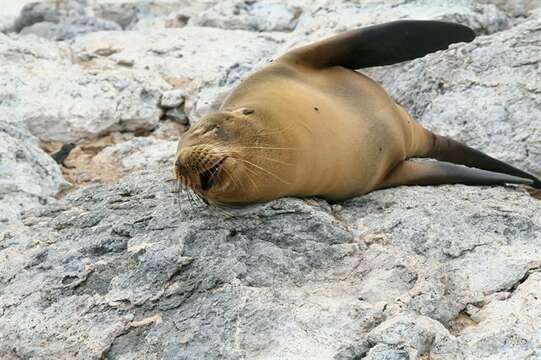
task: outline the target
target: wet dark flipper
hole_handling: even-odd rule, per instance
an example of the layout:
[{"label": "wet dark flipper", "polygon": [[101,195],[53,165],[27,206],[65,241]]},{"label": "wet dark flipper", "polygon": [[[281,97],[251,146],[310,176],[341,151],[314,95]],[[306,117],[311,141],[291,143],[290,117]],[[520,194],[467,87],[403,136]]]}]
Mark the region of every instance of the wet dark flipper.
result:
[{"label": "wet dark flipper", "polygon": [[375,66],[388,65],[418,58],[439,50],[447,49],[450,44],[460,42],[471,42],[475,37],[475,33],[466,26],[454,23],[439,21],[415,20],[400,20],[353,30],[298,48],[294,49],[278,59],[284,61],[319,68],[341,66],[352,69],[357,69]]},{"label": "wet dark flipper", "polygon": [[386,188],[404,185],[431,185],[454,184],[479,185],[527,184],[532,186],[533,180],[500,173],[463,166],[441,161],[424,161],[406,160],[394,168],[383,183],[379,188]]},{"label": "wet dark flipper", "polygon": [[437,135],[433,135],[432,147],[430,151],[426,156],[432,158],[442,161],[473,167],[489,171],[506,174],[521,178],[532,179],[531,187],[541,189],[541,181],[534,176],[526,172],[516,168],[504,162],[491,157],[481,152],[447,137]]}]

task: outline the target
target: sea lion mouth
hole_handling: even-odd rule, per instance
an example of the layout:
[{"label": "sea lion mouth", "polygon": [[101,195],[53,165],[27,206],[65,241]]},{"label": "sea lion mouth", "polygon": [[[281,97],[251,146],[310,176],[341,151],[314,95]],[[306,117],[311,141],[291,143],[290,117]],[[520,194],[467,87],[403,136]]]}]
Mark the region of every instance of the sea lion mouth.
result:
[{"label": "sea lion mouth", "polygon": [[201,188],[203,191],[207,191],[219,183],[221,171],[223,167],[223,164],[226,158],[223,158],[210,168],[199,174]]}]

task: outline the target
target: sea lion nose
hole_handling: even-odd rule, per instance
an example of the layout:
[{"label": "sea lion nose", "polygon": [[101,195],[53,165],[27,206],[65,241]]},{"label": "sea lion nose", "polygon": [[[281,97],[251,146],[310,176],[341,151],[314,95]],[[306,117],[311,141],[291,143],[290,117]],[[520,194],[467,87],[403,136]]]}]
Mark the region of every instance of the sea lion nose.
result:
[{"label": "sea lion nose", "polygon": [[177,170],[181,175],[186,176],[190,167],[188,166],[190,162],[189,159],[192,154],[192,150],[189,148],[183,148],[178,154],[175,161],[175,167]]}]

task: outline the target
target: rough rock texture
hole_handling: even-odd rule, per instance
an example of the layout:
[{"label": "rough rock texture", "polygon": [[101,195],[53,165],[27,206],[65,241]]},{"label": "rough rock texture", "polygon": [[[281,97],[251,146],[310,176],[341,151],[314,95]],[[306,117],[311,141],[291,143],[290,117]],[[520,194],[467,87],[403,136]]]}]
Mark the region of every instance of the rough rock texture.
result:
[{"label": "rough rock texture", "polygon": [[1,206],[0,217],[0,231],[4,229],[7,224],[13,222],[19,218],[21,212],[38,204],[46,204],[53,201],[59,190],[68,186],[62,176],[59,168],[52,158],[39,147],[39,141],[25,129],[19,125],[0,120],[0,202]]},{"label": "rough rock texture", "polygon": [[[186,96],[186,111],[191,119],[197,119],[211,108],[217,108],[224,95],[248,73],[270,60],[275,53],[277,46],[281,39],[281,35],[271,34],[260,35],[249,31],[235,30],[225,32],[221,29],[206,27],[191,26],[178,29],[159,29],[149,33],[126,32],[111,33],[105,38],[99,32],[78,38],[73,45],[74,54],[89,67],[101,68],[118,64],[130,64],[130,70],[146,70],[151,73],[160,75],[174,86],[184,89]],[[199,44],[205,42],[205,47]]]},{"label": "rough rock texture", "polygon": [[528,16],[531,11],[541,7],[541,0],[482,0],[479,2],[493,4],[508,13],[512,16],[517,17],[521,17]]},{"label": "rough rock texture", "polygon": [[79,18],[69,19],[58,23],[46,22],[39,22],[24,28],[19,32],[24,35],[32,34],[57,41],[70,39],[83,34],[99,31],[111,31],[120,30],[121,28],[117,23],[92,17],[77,17]]},{"label": "rough rock texture", "polygon": [[188,24],[193,25],[208,26],[229,29],[240,29],[258,31],[291,31],[295,28],[298,18],[302,11],[301,7],[293,7],[282,1],[235,1],[231,2],[221,2],[193,17]]},{"label": "rough rock texture", "polygon": [[[265,204],[237,209],[209,209],[187,194],[178,192],[170,168],[179,135],[208,111],[217,108],[230,89],[251,72],[289,48],[354,27],[404,18],[443,19],[469,24],[481,36],[475,42],[394,67],[367,69],[403,105],[428,128],[454,137],[541,176],[541,134],[539,53],[541,14],[536,1],[440,0],[287,1],[87,0],[61,0],[27,5],[14,23],[11,13],[1,14],[0,27],[20,33],[0,36],[0,338],[0,359],[348,359],[541,359],[541,203],[520,187],[487,188],[459,186],[398,188],[381,191],[334,205],[319,200],[281,199]],[[77,144],[61,169],[40,147],[50,152],[69,141]],[[63,176],[76,186],[66,194]]]},{"label": "rough rock texture", "polygon": [[120,169],[116,170],[129,171],[154,168],[167,168],[173,162],[177,141],[172,141],[162,140],[151,138],[137,137],[129,141],[107,147],[92,160],[98,163],[101,162],[109,163],[113,162],[119,165]]},{"label": "rough rock texture", "polygon": [[30,36],[25,37],[0,35],[0,58],[3,64],[0,74],[0,100],[0,111],[6,119],[12,122],[22,122],[37,136],[43,141],[72,142],[117,130],[150,130],[157,126],[162,112],[158,105],[162,90],[170,87],[163,79],[147,71],[134,72],[123,68],[93,70],[77,64],[73,64],[71,49],[66,46],[51,44],[45,40]]},{"label": "rough rock texture", "polygon": [[[35,358],[181,358],[272,359],[284,356],[289,359],[353,359],[365,355],[371,359],[429,356],[433,359],[496,357],[504,351],[514,360],[537,352],[541,320],[535,309],[541,306],[540,279],[534,271],[541,266],[541,203],[520,190],[451,186],[435,188],[406,188],[382,191],[331,207],[322,201],[287,199],[225,212],[196,206],[192,208],[184,195],[177,204],[166,172],[136,174],[115,185],[91,187],[68,195],[62,203],[27,213],[21,225],[13,225],[2,239],[0,277],[2,283],[0,337],[0,354]],[[471,323],[464,327],[452,327],[461,313],[471,313]]]}]

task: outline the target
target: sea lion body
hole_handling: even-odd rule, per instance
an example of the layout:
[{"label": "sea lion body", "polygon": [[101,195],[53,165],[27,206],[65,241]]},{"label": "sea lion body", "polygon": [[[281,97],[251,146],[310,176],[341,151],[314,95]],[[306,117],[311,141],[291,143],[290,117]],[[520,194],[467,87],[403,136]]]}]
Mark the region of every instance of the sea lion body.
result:
[{"label": "sea lion body", "polygon": [[[399,21],[351,31],[290,51],[247,78],[230,94],[218,111],[207,115],[191,128],[180,140],[173,172],[179,182],[193,190],[199,197],[216,204],[242,204],[266,201],[285,196],[307,197],[316,196],[332,201],[338,201],[379,189],[402,185],[470,184],[489,185],[509,183],[527,184],[540,188],[541,182],[534,176],[448,138],[434,134],[421,126],[401,107],[394,102],[383,88],[368,76],[355,70],[365,67],[390,64],[419,57],[434,51],[445,49],[453,42],[472,41],[475,36],[472,30],[462,25],[435,21]],[[430,157],[440,161],[420,162],[409,159],[417,157]]]},{"label": "sea lion body", "polygon": [[382,87],[366,75],[345,68],[337,67],[315,70],[308,67],[294,66],[278,61],[248,78],[226,99],[221,110],[228,111],[245,108],[254,109],[253,116],[263,118],[270,130],[287,129],[287,133],[277,132],[273,142],[281,147],[296,149],[278,152],[269,150],[268,155],[281,158],[285,162],[294,163],[293,167],[275,163],[270,170],[280,173],[284,180],[294,185],[285,188],[281,196],[318,196],[331,200],[338,200],[366,193],[378,187],[392,168],[415,152],[420,138],[424,141],[426,137],[424,129],[393,101]]}]

